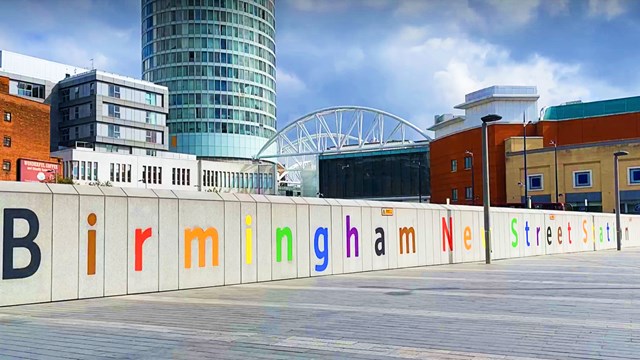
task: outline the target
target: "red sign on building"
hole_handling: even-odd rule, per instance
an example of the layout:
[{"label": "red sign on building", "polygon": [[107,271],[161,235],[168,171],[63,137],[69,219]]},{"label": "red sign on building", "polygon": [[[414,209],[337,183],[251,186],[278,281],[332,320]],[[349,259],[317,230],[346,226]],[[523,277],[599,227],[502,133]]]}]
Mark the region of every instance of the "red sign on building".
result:
[{"label": "red sign on building", "polygon": [[61,167],[59,164],[25,159],[19,159],[18,180],[24,182],[53,182],[57,175],[61,175]]}]

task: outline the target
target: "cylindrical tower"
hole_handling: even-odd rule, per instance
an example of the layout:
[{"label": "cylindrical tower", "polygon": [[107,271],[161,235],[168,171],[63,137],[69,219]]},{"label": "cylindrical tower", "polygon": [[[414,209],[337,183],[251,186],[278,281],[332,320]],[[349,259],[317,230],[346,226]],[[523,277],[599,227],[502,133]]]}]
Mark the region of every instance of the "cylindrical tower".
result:
[{"label": "cylindrical tower", "polygon": [[142,79],[169,87],[169,148],[173,151],[193,154],[205,158],[251,158],[276,132],[275,35],[274,0],[142,0]]}]

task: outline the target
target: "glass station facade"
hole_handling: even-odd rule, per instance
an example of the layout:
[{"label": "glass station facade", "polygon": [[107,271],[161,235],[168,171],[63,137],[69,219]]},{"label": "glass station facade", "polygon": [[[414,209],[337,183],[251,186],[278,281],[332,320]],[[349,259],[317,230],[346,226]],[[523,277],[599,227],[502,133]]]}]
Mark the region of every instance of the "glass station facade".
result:
[{"label": "glass station facade", "polygon": [[402,201],[417,201],[421,196],[424,203],[430,196],[429,152],[428,146],[416,148],[365,152],[333,155],[324,155],[319,157],[319,189],[323,197],[328,198],[359,199],[378,199]]},{"label": "glass station facade", "polygon": [[172,151],[188,153],[207,158],[251,158],[276,133],[275,24],[273,0],[142,0],[142,79],[169,87],[169,116],[167,121],[170,135],[169,146]]}]

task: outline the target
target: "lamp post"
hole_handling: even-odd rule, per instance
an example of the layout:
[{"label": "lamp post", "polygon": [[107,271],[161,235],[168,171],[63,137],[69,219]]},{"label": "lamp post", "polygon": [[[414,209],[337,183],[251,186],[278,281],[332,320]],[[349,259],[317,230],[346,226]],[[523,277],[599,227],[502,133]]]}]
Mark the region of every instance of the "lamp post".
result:
[{"label": "lamp post", "polygon": [[488,139],[488,123],[498,121],[502,119],[501,115],[491,114],[481,118],[482,122],[482,137],[483,181],[483,193],[484,215],[484,229],[486,246],[485,247],[485,253],[486,265],[491,263],[490,212],[490,198],[489,175]]},{"label": "lamp post", "polygon": [[558,180],[558,164],[557,149],[557,145],[556,141],[552,140],[551,140],[550,144],[555,147],[554,148],[555,170],[555,185],[556,199],[556,203],[559,203],[559,199]]},{"label": "lamp post", "polygon": [[524,199],[525,205],[526,208],[530,208],[528,199],[528,193],[529,183],[528,179],[527,160],[527,125],[531,124],[532,122],[533,121],[526,122],[525,118],[525,114],[523,113],[524,140],[524,177],[525,191],[525,195]]},{"label": "lamp post", "polygon": [[615,201],[616,223],[616,228],[617,250],[620,251],[621,249],[621,240],[622,234],[620,222],[620,202],[619,179],[619,157],[629,155],[629,152],[625,151],[619,151],[614,153],[614,170],[615,192]]},{"label": "lamp post", "polygon": [[474,166],[474,153],[468,150],[464,152],[466,153],[465,154],[470,156],[471,158],[471,191],[472,205],[475,205],[475,185]]}]

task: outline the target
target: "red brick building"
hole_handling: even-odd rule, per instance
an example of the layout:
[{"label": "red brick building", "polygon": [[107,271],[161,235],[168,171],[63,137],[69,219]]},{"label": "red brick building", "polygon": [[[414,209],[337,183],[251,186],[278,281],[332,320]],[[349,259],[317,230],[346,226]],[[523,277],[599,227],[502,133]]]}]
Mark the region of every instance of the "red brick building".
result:
[{"label": "red brick building", "polygon": [[19,159],[24,159],[48,162],[58,162],[50,157],[50,119],[49,115],[50,109],[49,105],[22,97],[10,94],[9,90],[10,78],[0,76],[0,137],[2,141],[0,149],[0,160],[2,164],[0,171],[0,180],[9,181],[19,181]]},{"label": "red brick building", "polygon": [[[595,143],[628,139],[640,139],[640,97],[634,97],[585,103],[578,103],[551,107],[546,110],[542,120],[527,126],[527,137],[542,137],[543,147],[550,147],[552,139],[560,146]],[[482,160],[481,127],[475,127],[437,138],[430,143],[431,179],[431,203],[445,203],[447,199],[453,199],[454,188],[458,194],[456,204],[471,205],[473,201],[465,196],[465,189],[471,186],[471,167],[465,165],[466,150],[473,152],[475,178],[474,185],[476,205],[482,205]],[[505,141],[512,137],[521,137],[525,134],[523,124],[505,123],[494,123],[488,126],[491,200],[492,204],[507,204],[506,185],[506,166]],[[452,160],[456,163],[455,172],[452,166]]]}]

